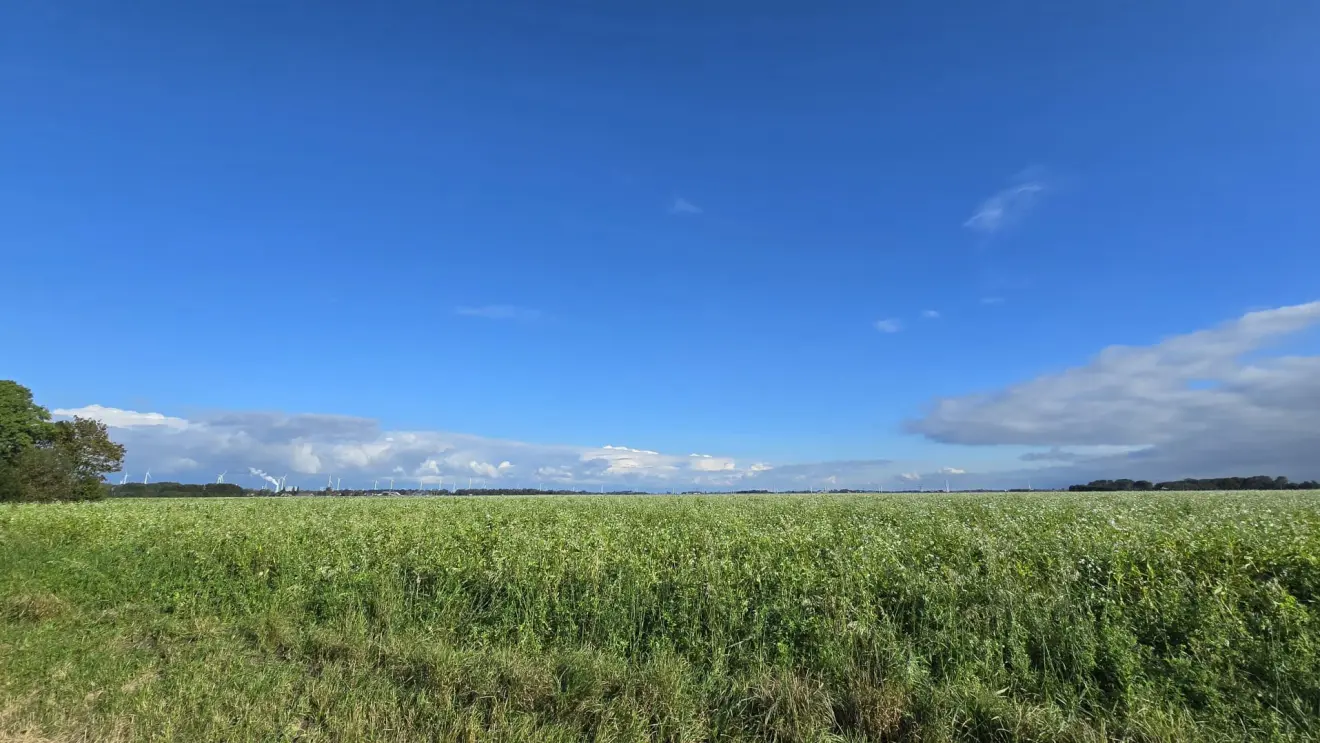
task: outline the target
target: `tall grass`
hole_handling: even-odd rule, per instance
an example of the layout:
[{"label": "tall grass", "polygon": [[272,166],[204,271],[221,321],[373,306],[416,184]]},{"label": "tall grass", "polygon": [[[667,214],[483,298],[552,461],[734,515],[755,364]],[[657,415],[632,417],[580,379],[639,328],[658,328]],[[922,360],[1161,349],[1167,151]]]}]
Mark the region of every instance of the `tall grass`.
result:
[{"label": "tall grass", "polygon": [[1320,737],[1320,495],[1246,493],[1146,495],[512,498],[397,500],[255,499],[22,506],[0,510],[0,736],[9,735],[172,740],[893,741],[1311,740]]}]

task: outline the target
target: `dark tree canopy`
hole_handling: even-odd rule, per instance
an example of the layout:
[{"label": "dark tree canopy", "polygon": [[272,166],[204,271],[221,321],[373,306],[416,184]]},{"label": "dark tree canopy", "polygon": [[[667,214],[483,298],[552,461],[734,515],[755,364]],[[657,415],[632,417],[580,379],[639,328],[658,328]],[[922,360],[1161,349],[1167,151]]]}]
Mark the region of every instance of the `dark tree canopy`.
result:
[{"label": "dark tree canopy", "polygon": [[146,483],[129,483],[114,486],[113,497],[132,498],[208,497],[237,497],[250,494],[239,485],[229,483],[187,484],[168,481]]},{"label": "dark tree canopy", "polygon": [[1163,490],[1177,491],[1200,490],[1305,490],[1320,489],[1320,483],[1313,481],[1293,483],[1286,477],[1274,477],[1259,475],[1246,477],[1202,478],[1203,479],[1187,478],[1180,480],[1155,483],[1145,480],[1118,479],[1114,480],[1096,480],[1086,484],[1069,486],[1069,490],[1075,492],[1107,492]]}]

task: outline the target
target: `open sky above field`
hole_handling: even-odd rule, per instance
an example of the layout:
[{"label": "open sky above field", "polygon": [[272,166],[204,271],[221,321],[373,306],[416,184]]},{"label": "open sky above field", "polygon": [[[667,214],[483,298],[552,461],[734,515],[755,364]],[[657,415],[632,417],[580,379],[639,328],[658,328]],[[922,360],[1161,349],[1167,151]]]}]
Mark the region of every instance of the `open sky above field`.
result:
[{"label": "open sky above field", "polygon": [[1320,182],[1320,5],[1304,3],[925,3],[287,2],[15,2],[0,5],[0,377],[18,379],[54,410],[101,417],[127,446],[129,475],[195,481],[256,467],[309,487],[335,474],[356,487],[390,475],[404,482],[663,487],[994,486],[1057,485],[1098,477],[1320,476],[1320,303]]}]

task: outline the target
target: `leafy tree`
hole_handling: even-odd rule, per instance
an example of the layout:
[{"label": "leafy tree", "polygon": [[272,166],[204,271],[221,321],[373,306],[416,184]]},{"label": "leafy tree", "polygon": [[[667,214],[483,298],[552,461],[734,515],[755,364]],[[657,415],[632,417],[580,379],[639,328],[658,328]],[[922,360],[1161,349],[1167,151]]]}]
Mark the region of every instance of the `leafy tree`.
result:
[{"label": "leafy tree", "polygon": [[50,422],[50,414],[47,409],[34,403],[29,389],[11,380],[0,380],[0,464],[12,464],[21,452],[33,446],[49,441],[53,435],[53,426]]},{"label": "leafy tree", "polygon": [[94,500],[105,495],[104,474],[121,468],[125,447],[112,441],[104,424],[94,420],[75,417],[72,421],[50,422],[50,414],[46,409],[33,403],[30,390],[12,381],[0,381],[0,501]]},{"label": "leafy tree", "polygon": [[62,451],[52,446],[34,446],[23,450],[18,456],[12,468],[17,489],[9,493],[9,500],[33,502],[44,502],[60,500],[80,500],[89,499],[81,490],[73,475],[73,469]]},{"label": "leafy tree", "polygon": [[99,421],[78,417],[70,421],[62,421],[55,424],[54,447],[61,455],[73,478],[78,482],[80,490],[86,490],[93,484],[98,491],[104,474],[121,469],[125,450],[124,446],[111,441],[106,425]]},{"label": "leafy tree", "polygon": [[24,486],[18,470],[14,464],[7,462],[0,462],[0,503],[21,500],[24,492]]}]

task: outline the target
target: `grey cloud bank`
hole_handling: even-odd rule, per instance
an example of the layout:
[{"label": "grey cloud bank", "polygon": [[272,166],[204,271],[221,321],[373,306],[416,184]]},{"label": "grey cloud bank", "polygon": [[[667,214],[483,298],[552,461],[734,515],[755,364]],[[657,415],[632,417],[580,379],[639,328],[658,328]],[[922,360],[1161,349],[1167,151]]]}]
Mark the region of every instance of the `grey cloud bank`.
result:
[{"label": "grey cloud bank", "polygon": [[1311,478],[1320,467],[1320,425],[1320,356],[1260,357],[1257,353],[1283,338],[1320,323],[1320,301],[1251,313],[1217,327],[1177,336],[1147,347],[1113,346],[1102,351],[1087,364],[992,392],[938,399],[923,418],[906,422],[905,429],[940,442],[969,445],[1033,445],[1051,447],[1079,445],[1119,445],[1135,450],[1087,457],[1046,452],[1036,460],[1071,461],[1067,468],[1049,467],[1045,473],[1068,473],[1073,480],[1085,475],[1166,478],[1266,473]]}]

